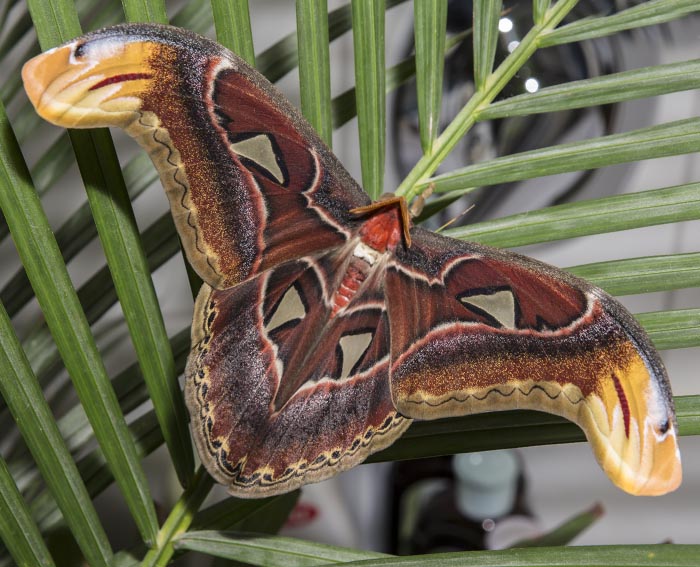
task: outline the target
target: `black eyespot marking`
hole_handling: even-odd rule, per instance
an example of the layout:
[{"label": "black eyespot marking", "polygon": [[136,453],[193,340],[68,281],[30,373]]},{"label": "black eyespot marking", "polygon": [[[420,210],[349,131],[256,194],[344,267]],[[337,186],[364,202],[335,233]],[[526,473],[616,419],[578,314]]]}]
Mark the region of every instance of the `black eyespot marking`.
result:
[{"label": "black eyespot marking", "polygon": [[74,51],[74,57],[79,58],[83,57],[85,54],[86,47],[86,43],[80,43],[82,44],[77,45]]},{"label": "black eyespot marking", "polygon": [[671,427],[671,425],[670,420],[666,419],[659,427],[658,432],[662,435],[667,433]]}]

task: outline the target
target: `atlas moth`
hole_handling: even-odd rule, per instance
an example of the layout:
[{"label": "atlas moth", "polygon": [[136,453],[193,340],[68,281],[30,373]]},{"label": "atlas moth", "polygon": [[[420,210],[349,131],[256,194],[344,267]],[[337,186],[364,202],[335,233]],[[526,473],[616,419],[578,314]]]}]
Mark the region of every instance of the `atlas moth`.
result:
[{"label": "atlas moth", "polygon": [[393,443],[416,418],[424,420],[515,408],[531,408],[564,416],[582,427],[600,465],[616,485],[632,494],[663,494],[679,486],[681,473],[673,399],[663,364],[643,330],[620,304],[603,291],[559,269],[510,252],[447,238],[414,225],[404,197],[389,196],[373,204],[298,112],[272,85],[242,60],[218,44],[180,28],[129,23],[90,33],[32,59],[23,68],[24,87],[40,116],[63,128],[121,127],[147,151],[159,173],[188,260],[204,282],[195,304],[185,390],[195,444],[209,473],[238,497],[259,497],[281,493],[333,476]]}]

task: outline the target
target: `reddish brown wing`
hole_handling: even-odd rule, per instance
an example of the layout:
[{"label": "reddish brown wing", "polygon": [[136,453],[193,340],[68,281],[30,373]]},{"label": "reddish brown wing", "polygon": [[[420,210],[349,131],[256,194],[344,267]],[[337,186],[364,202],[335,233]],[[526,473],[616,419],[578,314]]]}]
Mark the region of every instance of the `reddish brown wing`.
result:
[{"label": "reddish brown wing", "polygon": [[660,494],[676,488],[681,478],[673,402],[664,368],[645,334],[620,304],[599,289],[554,268],[518,255],[447,238],[414,228],[412,248],[398,251],[396,261],[387,269],[386,288],[392,340],[391,388],[396,408],[407,417],[427,419],[507,409],[532,408],[564,416],[582,426],[602,467],[619,487],[636,494]]},{"label": "reddish brown wing", "polygon": [[186,396],[200,455],[209,472],[233,494],[243,497],[259,497],[291,490],[306,483],[322,480],[363,461],[369,454],[391,444],[411,423],[395,410],[388,387],[389,347],[388,322],[383,303],[368,293],[358,299],[352,310],[331,319],[327,286],[343,259],[332,254],[281,265],[228,290],[203,289],[197,301],[193,326],[193,349],[188,362]]},{"label": "reddish brown wing", "polygon": [[357,221],[348,211],[370,202],[300,115],[269,83],[239,58],[214,42],[181,29],[155,25],[125,24],[89,34],[32,59],[22,70],[26,89],[40,116],[63,127],[121,126],[150,153],[169,198],[174,219],[189,259],[203,280],[217,288],[230,287],[271,266],[343,244]]}]

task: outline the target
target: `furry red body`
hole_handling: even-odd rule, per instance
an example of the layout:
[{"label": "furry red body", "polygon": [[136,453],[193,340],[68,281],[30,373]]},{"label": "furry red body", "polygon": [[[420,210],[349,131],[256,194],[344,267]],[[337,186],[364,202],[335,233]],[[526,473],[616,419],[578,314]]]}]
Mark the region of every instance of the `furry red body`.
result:
[{"label": "furry red body", "polygon": [[369,261],[375,255],[383,254],[388,251],[393,252],[400,241],[403,233],[403,218],[400,207],[392,200],[379,208],[362,226],[359,232],[361,243],[366,247],[363,253],[356,248],[339,286],[333,297],[332,317],[348,305],[367,277],[375,261]]}]

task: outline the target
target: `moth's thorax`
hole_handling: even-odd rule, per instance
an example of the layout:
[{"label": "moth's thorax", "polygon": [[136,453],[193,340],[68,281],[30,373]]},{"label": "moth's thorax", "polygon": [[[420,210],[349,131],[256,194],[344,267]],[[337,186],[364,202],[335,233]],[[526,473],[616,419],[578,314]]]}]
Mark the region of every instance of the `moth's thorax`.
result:
[{"label": "moth's thorax", "polygon": [[366,220],[359,232],[362,243],[379,253],[383,253],[388,250],[393,252],[401,240],[402,236],[402,222],[399,206],[391,206],[380,210]]},{"label": "moth's thorax", "polygon": [[362,211],[370,214],[358,231],[359,238],[354,241],[352,253],[339,285],[333,295],[331,316],[335,317],[339,312],[347,307],[365,282],[372,271],[380,262],[381,257],[394,251],[400,242],[404,234],[404,228],[405,216],[402,212],[402,202],[395,198],[384,201],[380,201],[371,205]]}]

